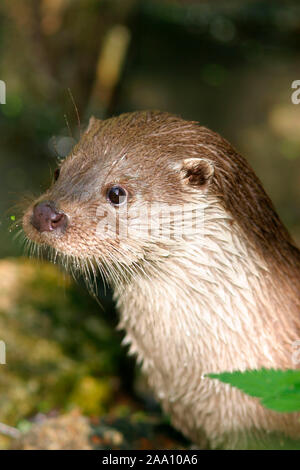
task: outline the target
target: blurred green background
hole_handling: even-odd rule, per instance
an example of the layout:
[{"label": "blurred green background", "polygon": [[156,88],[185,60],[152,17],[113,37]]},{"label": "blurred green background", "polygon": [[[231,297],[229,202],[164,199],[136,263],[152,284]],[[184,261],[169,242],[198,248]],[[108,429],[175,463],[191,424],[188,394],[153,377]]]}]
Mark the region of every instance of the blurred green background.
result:
[{"label": "blurred green background", "polygon": [[0,420],[18,426],[35,414],[68,409],[73,403],[89,416],[105,413],[120,404],[122,411],[134,399],[144,396],[145,385],[133,386],[133,362],[125,358],[124,350],[120,348],[121,333],[114,332],[116,317],[110,297],[102,298],[103,312],[81,287],[61,279],[55,268],[15,259],[23,254],[23,247],[10,230],[11,219],[19,214],[14,204],[22,202],[26,193],[39,193],[48,187],[57,156],[65,156],[79,137],[77,110],[83,128],[91,114],[101,118],[133,110],[152,108],[178,113],[185,118],[196,120],[222,134],[247,158],[264,184],[280,215],[296,240],[300,244],[300,107],[291,103],[292,82],[300,78],[300,1],[193,0],[3,0],[0,5],[0,79],[5,81],[7,89],[6,104],[0,105],[1,142],[0,147],[0,264],[0,336],[7,344],[7,366],[0,366]]}]

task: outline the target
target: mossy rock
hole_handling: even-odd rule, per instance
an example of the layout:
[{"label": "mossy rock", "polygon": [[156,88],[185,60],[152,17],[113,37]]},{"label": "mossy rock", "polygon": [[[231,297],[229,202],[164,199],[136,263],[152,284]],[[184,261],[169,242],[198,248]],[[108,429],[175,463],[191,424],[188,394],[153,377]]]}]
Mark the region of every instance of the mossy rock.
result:
[{"label": "mossy rock", "polygon": [[164,423],[161,416],[149,416],[143,413],[134,413],[121,417],[107,416],[97,420],[84,417],[77,409],[69,413],[50,418],[45,417],[37,423],[32,425],[26,432],[22,432],[17,438],[10,443],[10,449],[31,450],[80,450],[84,449],[113,450],[122,450],[167,449],[171,450],[187,448],[187,442],[182,442],[180,436]]},{"label": "mossy rock", "polygon": [[105,318],[113,308],[110,299],[103,299],[105,314],[83,289],[75,285],[67,275],[61,273],[57,267],[49,263],[43,263],[26,259],[7,259],[0,261],[0,339],[6,344],[6,364],[0,365],[0,421],[14,426],[25,417],[41,412],[46,413],[54,408],[59,409],[68,409],[75,405],[87,414],[99,414],[105,412],[118,388],[119,368],[125,354],[120,347],[120,336]]}]

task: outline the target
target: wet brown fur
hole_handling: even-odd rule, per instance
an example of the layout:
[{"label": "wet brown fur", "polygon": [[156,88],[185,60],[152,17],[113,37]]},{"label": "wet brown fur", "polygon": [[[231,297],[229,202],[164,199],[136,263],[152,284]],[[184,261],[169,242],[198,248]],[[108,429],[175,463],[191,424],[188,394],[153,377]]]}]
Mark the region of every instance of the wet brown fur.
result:
[{"label": "wet brown fur", "polygon": [[[144,363],[154,389],[159,377],[155,375],[161,364],[153,359],[165,354],[138,335],[144,326],[138,327],[136,322],[145,315],[146,331],[155,333],[156,323],[161,320],[169,298],[178,296],[177,283],[188,290],[197,280],[183,267],[179,274],[175,272],[185,255],[193,267],[198,265],[194,255],[188,258],[187,248],[176,247],[182,255],[175,255],[175,248],[157,241],[130,239],[124,240],[102,240],[94,236],[98,209],[112,210],[105,199],[106,190],[113,183],[123,184],[129,192],[129,207],[139,207],[147,202],[166,203],[181,205],[192,200],[216,199],[221,211],[230,219],[227,226],[247,250],[247,255],[259,271],[262,265],[259,279],[251,280],[257,313],[253,315],[253,332],[257,327],[257,335],[265,334],[268,339],[272,361],[259,349],[261,343],[246,330],[233,335],[224,328],[229,353],[222,363],[217,338],[202,336],[203,348],[207,345],[208,352],[203,355],[203,372],[207,366],[215,368],[210,372],[249,367],[249,362],[232,362],[230,358],[236,356],[240,350],[259,367],[292,368],[292,343],[300,338],[300,253],[275,211],[259,180],[244,158],[238,154],[226,140],[210,130],[167,113],[147,111],[126,114],[105,121],[91,120],[89,127],[72,153],[62,165],[59,179],[38,201],[51,199],[70,216],[70,224],[65,234],[38,233],[30,224],[32,205],[26,211],[23,221],[25,231],[30,239],[39,244],[52,246],[56,251],[83,263],[88,260],[92,270],[93,260],[99,265],[105,264],[102,273],[116,288],[116,298],[121,311],[121,327],[126,328],[133,350]],[[204,389],[203,396],[212,396],[211,409],[217,412],[215,421],[202,410],[197,413],[178,403],[172,405],[166,400],[162,402],[165,410],[171,414],[174,423],[195,441],[200,442],[200,431],[202,424],[208,439],[214,447],[222,442],[222,434],[255,427],[257,432],[261,427],[268,432],[278,430],[295,437],[300,435],[299,415],[282,415],[264,410],[254,399],[220,385],[209,384],[208,391]],[[191,291],[190,317],[197,311],[202,298]],[[180,383],[180,390],[186,390],[194,384],[196,376],[186,375],[187,383]],[[159,292],[160,286],[169,278],[172,283],[164,295]],[[170,323],[171,329],[180,340],[180,327]],[[159,316],[151,324],[152,312],[157,308]],[[174,373],[167,388],[177,381],[175,364]],[[192,347],[185,339],[183,343],[188,348]],[[164,346],[162,337],[158,347]],[[142,282],[136,278],[146,276]],[[181,309],[187,314],[185,304]],[[195,357],[196,364],[202,359]],[[265,331],[260,331],[262,324]]]}]

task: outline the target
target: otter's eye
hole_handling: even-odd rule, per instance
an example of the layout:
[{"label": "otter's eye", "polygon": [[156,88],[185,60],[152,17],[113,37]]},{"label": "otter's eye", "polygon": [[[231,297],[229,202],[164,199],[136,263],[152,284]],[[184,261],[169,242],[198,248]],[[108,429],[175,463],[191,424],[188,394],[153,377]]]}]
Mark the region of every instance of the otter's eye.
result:
[{"label": "otter's eye", "polygon": [[60,169],[58,167],[56,170],[55,168],[54,175],[54,181],[57,181],[59,177],[60,173]]},{"label": "otter's eye", "polygon": [[119,206],[125,203],[127,199],[127,192],[123,187],[116,185],[108,189],[107,194],[106,196],[108,201],[115,206]]}]

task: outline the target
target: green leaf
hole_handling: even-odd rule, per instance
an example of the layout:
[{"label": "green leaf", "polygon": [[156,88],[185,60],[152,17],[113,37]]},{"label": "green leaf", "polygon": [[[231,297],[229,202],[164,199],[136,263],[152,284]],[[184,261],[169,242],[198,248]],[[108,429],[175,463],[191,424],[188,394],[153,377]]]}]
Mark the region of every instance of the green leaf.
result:
[{"label": "green leaf", "polygon": [[271,396],[267,397],[262,400],[262,404],[266,407],[280,412],[291,412],[300,411],[300,384],[297,383],[284,390],[276,396]]},{"label": "green leaf", "polygon": [[300,370],[286,370],[264,369],[258,370],[250,370],[243,372],[238,371],[232,372],[226,372],[218,374],[207,374],[208,377],[219,380],[238,388],[248,395],[259,398],[264,406],[273,410],[280,412],[293,412],[300,411]]}]

